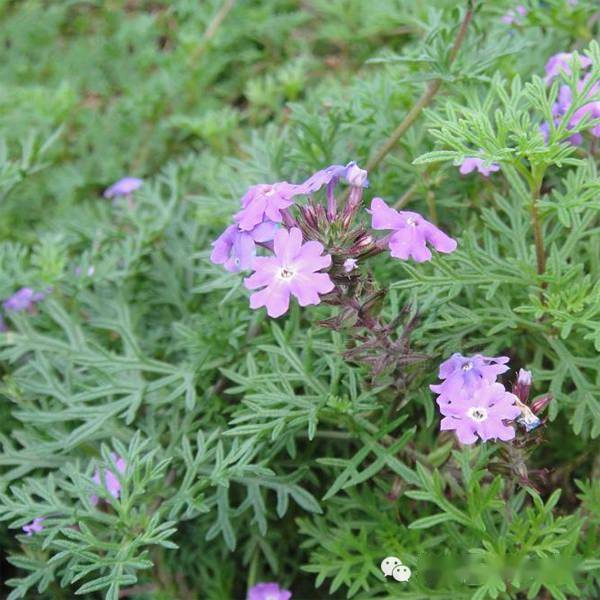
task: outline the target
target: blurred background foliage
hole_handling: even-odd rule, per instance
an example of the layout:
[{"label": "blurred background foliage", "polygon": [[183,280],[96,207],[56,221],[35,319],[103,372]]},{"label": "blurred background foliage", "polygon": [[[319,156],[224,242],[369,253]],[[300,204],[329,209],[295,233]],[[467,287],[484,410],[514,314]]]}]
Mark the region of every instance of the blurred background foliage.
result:
[{"label": "blurred background foliage", "polygon": [[[492,79],[541,76],[552,53],[586,48],[599,33],[596,2],[530,1],[524,22],[508,27],[501,19],[513,2],[479,2],[464,48],[451,66],[446,59],[467,3],[450,0],[336,0],[6,1],[0,3],[0,298],[6,298],[24,285],[53,291],[35,314],[13,315],[1,339],[0,464],[2,572],[11,579],[12,597],[70,598],[78,588],[83,597],[190,598],[243,598],[249,584],[277,579],[299,598],[597,598],[600,594],[598,569],[600,388],[597,322],[600,314],[597,155],[576,150],[577,164],[553,165],[542,205],[550,230],[550,273],[544,286],[537,280],[528,212],[511,180],[459,176],[455,165],[413,161],[441,144],[430,130],[443,127],[444,107],[475,104],[503,87]],[[409,202],[409,209],[427,214],[434,200],[443,227],[459,239],[461,250],[446,261],[418,267],[379,257],[371,267],[380,286],[391,288],[382,311],[391,319],[406,303],[421,316],[412,343],[432,359],[416,367],[412,386],[400,392],[389,376],[372,382],[366,369],[343,361],[344,336],[317,326],[330,309],[297,310],[275,324],[250,309],[240,280],[208,262],[210,243],[228,221],[247,185],[303,177],[331,163],[367,162],[434,77],[444,80],[441,96],[370,176],[372,195]],[[454,351],[509,354],[512,366],[533,369],[535,394],[554,393],[549,422],[519,456],[532,472],[547,470],[535,490],[520,483],[519,472],[496,474],[497,464],[515,466],[497,446],[461,448],[439,429],[429,385],[440,361]],[[101,511],[89,505],[94,464],[110,464],[110,450],[127,458],[124,499]],[[410,586],[384,582],[377,564],[395,553],[414,569]],[[102,199],[103,189],[127,174],[145,179],[132,202]],[[35,516],[49,516],[44,534],[25,539],[19,528]],[[458,577],[457,564],[468,570],[467,554],[478,558],[478,567]],[[507,557],[529,567],[515,575]],[[533,101],[523,110],[541,120]]]}]

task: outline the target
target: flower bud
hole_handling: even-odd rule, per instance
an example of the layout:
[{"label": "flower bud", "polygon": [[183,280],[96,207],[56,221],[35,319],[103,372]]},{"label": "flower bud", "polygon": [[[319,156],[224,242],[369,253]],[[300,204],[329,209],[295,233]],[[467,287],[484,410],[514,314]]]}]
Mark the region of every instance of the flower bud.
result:
[{"label": "flower bud", "polygon": [[545,409],[552,399],[552,397],[549,393],[539,398],[534,401],[531,406],[532,410],[535,414],[538,414]]},{"label": "flower bud", "polygon": [[532,381],[532,374],[529,370],[519,369],[517,380],[513,386],[513,393],[522,401],[520,402],[526,403],[529,397]]},{"label": "flower bud", "polygon": [[359,168],[355,162],[350,162],[346,167],[345,177],[349,184],[356,187],[368,187],[367,171]]}]

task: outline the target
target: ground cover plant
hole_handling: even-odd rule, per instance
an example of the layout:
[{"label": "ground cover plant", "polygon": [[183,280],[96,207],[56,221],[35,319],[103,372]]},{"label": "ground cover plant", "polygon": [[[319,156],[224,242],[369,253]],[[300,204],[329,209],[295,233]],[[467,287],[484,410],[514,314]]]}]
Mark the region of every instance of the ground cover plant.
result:
[{"label": "ground cover plant", "polygon": [[593,0],[467,1],[254,0],[63,2],[28,0],[0,5],[0,372],[0,530],[2,595],[11,598],[183,598],[271,600],[334,598],[480,599],[600,598],[600,181],[598,173],[600,126],[600,11]]}]

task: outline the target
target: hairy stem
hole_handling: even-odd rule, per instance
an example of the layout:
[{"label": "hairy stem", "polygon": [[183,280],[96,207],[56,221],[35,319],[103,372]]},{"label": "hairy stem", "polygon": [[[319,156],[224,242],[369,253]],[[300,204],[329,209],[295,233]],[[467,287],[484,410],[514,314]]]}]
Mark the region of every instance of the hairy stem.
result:
[{"label": "hairy stem", "polygon": [[[423,109],[428,106],[439,91],[442,84],[442,79],[434,79],[429,84],[423,94],[379,150],[369,161],[366,168],[368,172],[376,168],[397,143],[404,134],[413,124],[417,120]],[[463,42],[469,25],[473,17],[475,4],[475,0],[469,0],[468,7],[448,57],[448,65],[454,61]]]},{"label": "hairy stem", "polygon": [[541,187],[543,176],[534,177],[532,184],[532,191],[531,214],[534,231],[535,247],[536,252],[537,272],[539,276],[543,275],[545,271],[546,261],[542,227],[541,221],[538,210],[538,205],[541,192]]}]

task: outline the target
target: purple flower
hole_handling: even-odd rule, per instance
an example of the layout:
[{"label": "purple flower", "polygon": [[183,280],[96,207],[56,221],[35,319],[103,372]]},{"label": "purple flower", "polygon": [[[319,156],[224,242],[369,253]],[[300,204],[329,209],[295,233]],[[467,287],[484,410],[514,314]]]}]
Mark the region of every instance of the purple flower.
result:
[{"label": "purple flower", "polygon": [[574,59],[579,62],[580,69],[587,69],[592,63],[591,59],[585,56],[576,55],[573,53],[566,53],[562,52],[554,55],[549,59],[545,66],[546,74],[546,78],[545,80],[548,85],[562,72],[568,77],[571,73],[571,65]]},{"label": "purple flower", "polygon": [[515,432],[514,428],[505,424],[504,420],[515,420],[521,413],[520,408],[514,404],[518,399],[498,383],[492,383],[478,388],[471,394],[466,393],[454,399],[452,403],[441,406],[440,411],[444,416],[440,425],[440,430],[455,430],[459,441],[464,444],[473,444],[477,439],[477,435],[483,441],[498,439],[505,441],[515,438]]},{"label": "purple flower", "polygon": [[522,5],[518,5],[515,10],[509,10],[506,14],[502,16],[501,20],[505,23],[509,25],[516,24],[520,24],[520,17],[526,17],[528,10]]},{"label": "purple flower", "polygon": [[492,172],[496,172],[500,170],[500,165],[493,163],[486,167],[486,162],[482,159],[475,157],[467,157],[462,161],[459,171],[463,176],[476,170],[485,177],[488,177]]},{"label": "purple flower", "polygon": [[[103,472],[106,489],[113,498],[119,498],[121,489],[121,485],[117,475],[107,469],[102,471]],[[111,456],[120,475],[126,471],[126,464],[124,459],[113,453]],[[92,479],[98,486],[102,485],[101,473],[99,468],[96,468]],[[100,499],[94,494],[90,496],[90,500],[93,505],[97,505]]]},{"label": "purple flower", "polygon": [[25,532],[27,536],[31,536],[33,533],[37,533],[41,532],[44,528],[42,524],[46,517],[38,517],[40,518],[35,518],[28,524],[22,527],[23,531]]},{"label": "purple flower", "polygon": [[289,600],[292,596],[291,592],[285,589],[279,587],[278,583],[259,583],[249,589],[247,597],[247,600]]},{"label": "purple flower", "polygon": [[356,163],[353,161],[345,165],[332,165],[315,173],[308,179],[298,186],[300,193],[307,195],[317,191],[326,185],[331,187],[335,186],[340,179],[345,179],[348,183],[354,187],[368,187],[367,171],[359,168]]},{"label": "purple flower", "polygon": [[35,304],[44,299],[46,294],[42,292],[36,292],[27,286],[19,290],[14,294],[4,301],[3,306],[5,310],[9,311],[20,312],[24,310],[31,311],[33,310]]},{"label": "purple flower", "polygon": [[121,196],[127,196],[140,188],[143,183],[143,180],[132,177],[126,177],[121,179],[105,190],[104,195],[105,198],[113,198]]},{"label": "purple flower", "polygon": [[[552,108],[552,113],[554,117],[554,124],[556,128],[559,125],[561,120],[571,106],[573,98],[573,92],[568,85],[561,85],[559,91],[557,99]],[[592,119],[600,118],[600,101],[591,101],[578,109],[573,115],[567,126],[568,131],[579,125],[582,119],[587,115]],[[540,125],[540,130],[546,142],[548,141],[550,130],[549,122],[545,122]],[[583,141],[583,136],[579,133],[575,133],[566,140],[575,145],[580,145]],[[596,137],[600,137],[600,125],[595,125],[590,130],[591,134]],[[578,87],[581,91],[586,82],[586,77],[578,83]],[[590,96],[597,92],[598,86],[594,86],[589,93]]]},{"label": "purple flower", "polygon": [[268,220],[254,227],[251,231],[243,231],[235,224],[230,226],[212,243],[213,249],[210,259],[215,264],[223,264],[226,271],[235,272],[250,269],[256,253],[256,242],[262,243],[272,240],[278,225]]},{"label": "purple flower", "polygon": [[509,357],[487,357],[479,354],[471,357],[466,357],[457,352],[439,366],[439,378],[445,381],[441,384],[429,386],[431,390],[440,395],[437,400],[440,405],[453,402],[456,396],[471,395],[481,387],[495,382],[498,375],[505,372],[510,368],[505,364],[509,361]]},{"label": "purple flower", "polygon": [[426,244],[430,244],[438,251],[444,253],[454,252],[458,243],[417,213],[405,211],[399,212],[389,206],[380,198],[374,198],[371,203],[372,227],[379,230],[394,230],[389,240],[388,245],[392,256],[406,261],[410,256],[417,262],[422,262],[430,260],[432,255]]},{"label": "purple flower", "polygon": [[349,273],[354,270],[357,266],[357,260],[352,258],[349,258],[345,260],[343,264],[343,268],[346,273]]},{"label": "purple flower", "polygon": [[288,311],[290,295],[294,295],[301,306],[321,303],[319,295],[333,291],[334,285],[328,274],[316,272],[331,265],[331,255],[322,255],[324,248],[320,242],[310,241],[303,244],[301,230],[293,227],[289,232],[283,229],[278,230],[274,239],[274,257],[255,257],[253,264],[254,273],[244,281],[248,289],[264,288],[250,295],[250,305],[253,310],[266,305],[268,316],[279,317]]},{"label": "purple flower", "polygon": [[260,184],[250,187],[241,200],[242,209],[234,215],[234,220],[242,231],[250,231],[265,221],[280,223],[283,219],[281,211],[294,204],[291,198],[303,192],[298,190],[299,186],[283,182],[271,184]]}]

